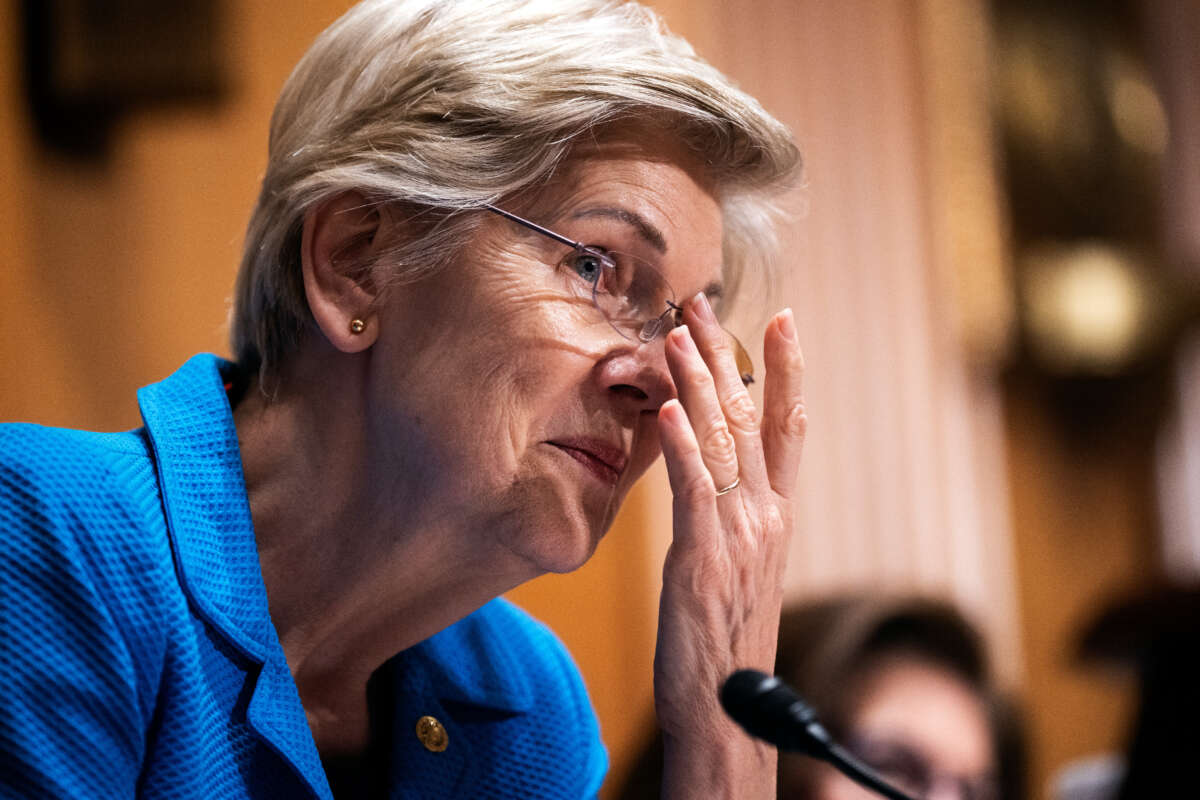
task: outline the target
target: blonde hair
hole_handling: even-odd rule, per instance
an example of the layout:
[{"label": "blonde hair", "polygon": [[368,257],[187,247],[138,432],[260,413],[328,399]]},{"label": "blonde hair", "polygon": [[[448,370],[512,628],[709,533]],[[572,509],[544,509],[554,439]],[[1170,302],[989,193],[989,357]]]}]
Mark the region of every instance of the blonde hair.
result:
[{"label": "blonde hair", "polygon": [[770,263],[775,198],[799,167],[799,155],[786,128],[693,52],[688,42],[667,32],[655,14],[637,4],[607,0],[368,0],[354,7],[320,35],[289,77],[272,116],[267,171],[249,225],[231,313],[231,345],[241,367],[266,372],[294,349],[311,317],[302,283],[299,248],[305,212],[342,191],[359,191],[371,202],[400,201],[413,210],[421,231],[387,253],[388,280],[413,281],[449,263],[479,218],[459,213],[544,184],[580,140],[619,120],[657,120],[698,153],[710,171],[725,212],[725,281],[732,291],[744,271]]}]

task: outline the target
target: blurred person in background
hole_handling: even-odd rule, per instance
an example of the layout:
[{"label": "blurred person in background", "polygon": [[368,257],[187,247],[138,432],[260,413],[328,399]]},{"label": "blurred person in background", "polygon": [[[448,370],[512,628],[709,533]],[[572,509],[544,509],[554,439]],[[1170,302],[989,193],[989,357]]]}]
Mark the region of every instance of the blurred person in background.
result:
[{"label": "blurred person in background", "polygon": [[[980,634],[950,604],[925,598],[853,594],[791,606],[783,611],[775,673],[812,706],[834,738],[893,785],[926,800],[1020,800],[1024,795],[1024,743],[1013,705],[994,689],[989,679],[986,650]],[[779,763],[779,797],[788,800],[870,800],[878,796],[852,782],[826,763],[797,754],[782,754]],[[621,800],[643,800],[660,796],[661,741],[655,741],[633,768],[620,795]]]},{"label": "blurred person in background", "polygon": [[1093,754],[1064,765],[1051,780],[1050,795],[1056,800],[1138,800],[1145,798],[1194,796],[1196,792],[1192,760],[1200,749],[1196,720],[1200,717],[1200,686],[1196,677],[1200,672],[1200,582],[1174,582],[1113,599],[1083,628],[1077,652],[1082,666],[1137,678],[1139,700],[1124,753]]},{"label": "blurred person in background", "polygon": [[806,421],[801,395],[802,356],[789,310],[771,317],[765,333],[762,414],[746,388],[756,369],[719,320],[743,276],[768,268],[776,194],[792,184],[799,158],[789,132],[639,6],[595,0],[369,0],[351,9],[319,37],[288,79],[272,118],[267,171],[250,221],[232,315],[233,362],[202,354],[137,395],[145,427],[116,434],[0,425],[0,666],[0,795],[7,797],[285,798],[334,797],[582,798],[596,795],[608,761],[580,674],[558,640],[498,595],[546,572],[568,572],[587,562],[636,479],[664,452],[674,498],[674,539],[665,564],[655,668],[655,705],[667,739],[664,795],[763,799],[775,795],[775,754],[727,721],[716,699],[721,679],[741,666],[769,669],[774,660],[795,480]]}]

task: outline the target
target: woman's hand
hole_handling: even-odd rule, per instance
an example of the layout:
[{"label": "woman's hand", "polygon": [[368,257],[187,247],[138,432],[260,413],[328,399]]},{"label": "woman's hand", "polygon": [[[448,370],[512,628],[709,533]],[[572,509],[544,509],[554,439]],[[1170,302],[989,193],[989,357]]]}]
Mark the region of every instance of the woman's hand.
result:
[{"label": "woman's hand", "polygon": [[663,797],[775,797],[775,750],[750,739],[722,712],[717,695],[725,677],[741,667],[773,673],[782,593],[782,579],[792,526],[792,498],[807,421],[802,396],[803,360],[790,309],[777,314],[768,326],[765,338],[764,412],[761,417],[741,380],[724,334],[702,294],[685,308],[685,324],[667,336],[667,360],[680,398],[665,403],[659,413],[659,430],[673,494],[674,536],[665,561],[655,664],[655,703],[666,743]]}]

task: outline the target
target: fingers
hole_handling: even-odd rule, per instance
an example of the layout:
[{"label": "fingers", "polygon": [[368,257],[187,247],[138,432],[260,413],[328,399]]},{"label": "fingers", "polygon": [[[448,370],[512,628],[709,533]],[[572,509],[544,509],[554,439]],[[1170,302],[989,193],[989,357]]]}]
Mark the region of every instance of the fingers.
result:
[{"label": "fingers", "polygon": [[659,434],[675,506],[675,542],[684,547],[694,546],[704,537],[704,531],[714,529],[715,525],[705,524],[705,518],[715,519],[716,507],[714,500],[712,478],[701,454],[701,449],[685,411],[678,400],[672,398],[662,406],[658,414]]},{"label": "fingers", "polygon": [[710,477],[712,491],[728,486],[739,478],[739,461],[734,439],[715,389],[714,380],[686,326],[674,330],[669,334],[667,343],[668,361],[679,398],[694,435],[700,457]]},{"label": "fingers", "polygon": [[685,310],[686,327],[677,328],[667,336],[668,361],[681,403],[691,427],[700,459],[707,469],[714,492],[740,480],[744,483],[766,483],[781,496],[791,496],[797,476],[807,424],[802,387],[804,362],[790,309],[777,314],[769,324],[764,343],[765,369],[763,418],[760,424],[752,398],[743,383],[723,329],[719,325],[705,297],[701,295],[689,302]]},{"label": "fingers", "polygon": [[[744,482],[763,478],[764,467],[758,411],[750,394],[743,382],[727,335],[716,318],[706,297],[700,293],[688,303],[684,313],[687,327],[700,353],[718,403],[718,408],[732,441],[735,458],[741,469],[717,486],[726,486],[739,476]],[[694,419],[692,409],[684,398],[681,389],[681,397],[690,417]],[[726,474],[714,472],[714,480],[720,480]]]},{"label": "fingers", "polygon": [[708,475],[697,442],[686,415],[678,400],[672,399],[663,404],[659,412],[659,434],[668,472],[668,476],[673,495],[687,494],[706,487]]},{"label": "fingers", "polygon": [[775,316],[768,327],[764,342],[764,354],[766,375],[764,389],[764,413],[762,425],[762,441],[767,472],[772,488],[780,495],[788,497],[793,491],[800,463],[807,423],[802,387],[804,364],[791,310],[786,309]]}]

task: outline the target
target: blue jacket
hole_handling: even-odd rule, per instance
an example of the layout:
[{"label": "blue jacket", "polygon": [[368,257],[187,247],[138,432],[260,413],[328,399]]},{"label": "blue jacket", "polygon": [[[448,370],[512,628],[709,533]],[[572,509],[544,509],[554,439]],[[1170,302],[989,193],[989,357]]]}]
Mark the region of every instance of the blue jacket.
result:
[{"label": "blue jacket", "polygon": [[[106,798],[330,798],[330,789],[269,613],[243,481],[238,443],[222,375],[230,366],[212,356],[196,356],[168,379],[138,392],[144,427],[132,432],[104,434],[19,425],[0,425],[0,797]],[[608,764],[594,714],[573,661],[549,631],[504,600],[497,600],[392,660],[393,727],[389,769],[392,798],[575,798],[595,796]],[[424,747],[414,726],[423,715],[437,718],[449,736],[444,752]]]}]

